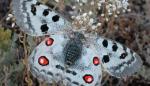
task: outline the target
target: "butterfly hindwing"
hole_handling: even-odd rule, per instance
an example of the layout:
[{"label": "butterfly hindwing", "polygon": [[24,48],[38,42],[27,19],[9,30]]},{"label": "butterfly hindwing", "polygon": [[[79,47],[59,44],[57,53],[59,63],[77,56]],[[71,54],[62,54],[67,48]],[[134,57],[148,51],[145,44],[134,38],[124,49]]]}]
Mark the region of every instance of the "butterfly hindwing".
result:
[{"label": "butterfly hindwing", "polygon": [[[61,45],[64,40],[62,36],[61,38],[60,35],[56,35],[56,36],[48,38],[47,38],[42,42],[35,48],[30,56],[29,60],[29,64],[30,70],[33,76],[34,76],[40,80],[42,81],[46,81],[48,83],[52,83],[52,81],[57,81],[61,80],[62,76],[59,75],[62,75],[63,71],[62,71],[57,68],[57,65],[63,65],[63,63],[61,63],[63,59],[62,59],[58,56],[61,56],[62,49],[62,45]],[[59,62],[58,60],[59,58]],[[59,78],[61,79],[58,79]]]},{"label": "butterfly hindwing", "polygon": [[70,34],[66,34],[60,33],[62,34],[52,35],[48,38],[47,38],[36,47],[33,51],[31,55],[29,60],[30,68],[31,71],[34,76],[41,80],[48,81],[46,82],[51,83],[54,79],[54,81],[58,81],[62,80],[66,86],[100,86],[101,78],[102,78],[101,71],[101,63],[95,48],[94,45],[85,45],[86,41],[82,41],[85,39],[82,39],[81,34],[76,33]]},{"label": "butterfly hindwing", "polygon": [[16,18],[16,23],[21,27],[22,31],[23,31],[28,34],[34,36],[41,36],[45,34],[50,34],[54,33],[58,31],[62,31],[70,28],[67,27],[70,26],[70,23],[65,19],[57,13],[49,8],[48,7],[48,6],[42,4],[36,0],[13,0],[13,12]]},{"label": "butterfly hindwing", "polygon": [[[114,76],[118,77],[122,77],[129,76],[134,73],[138,71],[136,70],[139,70],[142,64],[142,60],[141,60],[140,56],[139,56],[134,52],[130,49],[123,45],[114,41],[100,37],[99,36],[96,40],[96,41],[99,46],[103,51],[103,52],[102,54],[100,50],[101,56],[101,58],[103,66],[107,72]],[[105,50],[105,54],[104,52]]]}]

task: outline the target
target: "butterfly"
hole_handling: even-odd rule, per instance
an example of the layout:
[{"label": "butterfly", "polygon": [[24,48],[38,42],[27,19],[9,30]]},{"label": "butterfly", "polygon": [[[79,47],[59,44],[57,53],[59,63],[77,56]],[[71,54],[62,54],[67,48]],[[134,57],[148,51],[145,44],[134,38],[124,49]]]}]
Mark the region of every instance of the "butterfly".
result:
[{"label": "butterfly", "polygon": [[58,82],[61,81],[66,85],[64,86],[99,86],[101,85],[102,73],[102,67],[105,69],[103,70],[107,72],[111,75],[120,78],[132,75],[134,73],[139,70],[142,64],[142,61],[139,55],[130,49],[123,45],[112,40],[93,34],[92,35],[81,31],[74,31],[72,27],[68,27],[70,24],[67,20],[54,11],[49,9],[47,6],[40,3],[36,0],[13,0],[13,6],[14,14],[16,17],[17,24],[21,27],[24,32],[32,36],[40,36],[49,35],[49,37],[46,37],[32,52],[29,58],[29,67],[32,74],[35,77],[42,81],[44,81],[48,83],[52,83],[54,81]]}]

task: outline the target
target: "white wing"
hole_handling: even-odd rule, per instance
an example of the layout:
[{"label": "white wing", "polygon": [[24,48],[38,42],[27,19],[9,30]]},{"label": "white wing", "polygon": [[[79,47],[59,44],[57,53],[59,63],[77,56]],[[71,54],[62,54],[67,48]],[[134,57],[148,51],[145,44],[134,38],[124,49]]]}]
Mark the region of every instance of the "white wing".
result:
[{"label": "white wing", "polygon": [[107,72],[108,72],[112,75],[118,77],[122,77],[129,76],[138,71],[140,68],[142,64],[142,60],[141,60],[140,56],[139,56],[134,52],[130,49],[121,44],[114,41],[109,40],[104,38],[98,37],[96,40],[97,43],[99,47],[98,46],[99,50],[100,48],[99,53],[102,55],[100,56],[102,61],[103,66]]},{"label": "white wing", "polygon": [[81,41],[82,39],[82,35],[77,33],[69,34],[70,35],[66,34],[60,33],[62,34],[53,35],[45,40],[35,48],[30,57],[29,62],[30,65],[29,66],[32,73],[32,74],[40,80],[43,80],[49,83],[50,83],[54,80],[55,81],[63,81],[66,86],[100,86],[101,78],[102,78],[101,69],[101,63],[98,57],[100,55],[98,55],[94,46],[95,45],[84,45],[86,42]]},{"label": "white wing", "polygon": [[[29,60],[29,64],[30,70],[34,77],[35,77],[42,81],[46,81],[48,83],[52,83],[52,81],[57,81],[62,80],[63,74],[63,71],[62,71],[55,67],[58,65],[62,65],[63,67],[63,59],[59,57],[61,57],[61,53],[63,49],[63,46],[58,42],[62,43],[64,43],[62,42],[66,40],[60,35],[57,35],[51,38],[47,38],[35,48],[30,56]],[[62,75],[62,76],[58,76],[61,75]]]},{"label": "white wing", "polygon": [[67,27],[70,26],[70,23],[65,19],[57,13],[48,8],[47,6],[40,3],[36,0],[13,0],[12,2],[13,6],[12,4],[14,16],[16,17],[16,21],[17,25],[19,25],[21,27],[22,31],[23,31],[28,34],[34,36],[41,36],[45,34],[49,34],[54,33],[58,31],[62,31],[70,28]]}]

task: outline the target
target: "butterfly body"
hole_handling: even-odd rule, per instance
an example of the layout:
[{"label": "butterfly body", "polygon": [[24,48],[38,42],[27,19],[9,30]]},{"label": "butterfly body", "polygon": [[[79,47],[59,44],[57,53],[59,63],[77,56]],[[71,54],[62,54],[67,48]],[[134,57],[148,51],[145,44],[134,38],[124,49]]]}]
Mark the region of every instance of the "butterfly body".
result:
[{"label": "butterfly body", "polygon": [[64,48],[65,64],[70,65],[72,64],[81,58],[82,48],[82,42],[80,40],[76,39],[70,39]]}]

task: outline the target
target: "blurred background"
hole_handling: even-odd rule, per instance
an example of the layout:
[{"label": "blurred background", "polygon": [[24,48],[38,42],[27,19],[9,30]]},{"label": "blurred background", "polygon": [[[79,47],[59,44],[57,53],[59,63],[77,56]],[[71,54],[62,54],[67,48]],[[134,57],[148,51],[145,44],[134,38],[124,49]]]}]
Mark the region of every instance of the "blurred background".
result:
[{"label": "blurred background", "polygon": [[[132,76],[125,79],[118,79],[109,75],[105,72],[103,73],[102,86],[150,86],[150,0],[128,0],[129,5],[127,8],[123,8],[127,5],[125,5],[117,10],[110,12],[105,3],[93,5],[96,3],[99,3],[104,0],[39,0],[44,4],[55,10],[61,14],[70,21],[72,22],[72,24],[78,27],[85,27],[86,29],[85,31],[88,33],[98,34],[121,43],[127,46],[138,53],[143,61],[143,65],[139,71]],[[34,47],[42,41],[43,37],[32,37],[22,32],[15,22],[15,18],[13,17],[11,0],[0,0],[0,86],[50,86],[44,82],[40,82],[32,76],[28,70],[28,64],[27,60]],[[51,86],[58,86],[56,82]],[[107,1],[114,1],[112,0],[105,0],[105,2],[110,3]],[[122,1],[124,0],[117,0]]]}]

